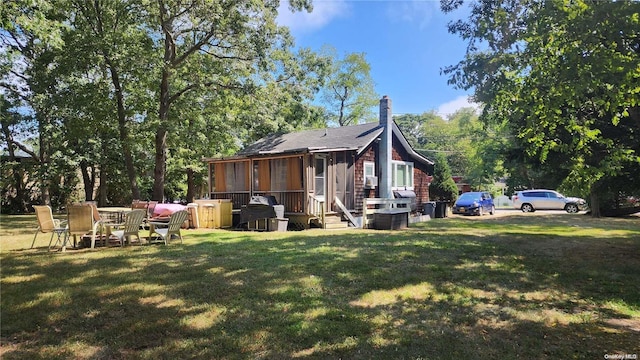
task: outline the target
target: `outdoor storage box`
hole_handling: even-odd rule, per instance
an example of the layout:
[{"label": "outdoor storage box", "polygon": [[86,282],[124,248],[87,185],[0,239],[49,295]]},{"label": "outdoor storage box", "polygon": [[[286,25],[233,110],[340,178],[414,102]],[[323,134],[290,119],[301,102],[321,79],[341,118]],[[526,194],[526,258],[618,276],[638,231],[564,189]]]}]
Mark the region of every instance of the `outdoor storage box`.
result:
[{"label": "outdoor storage box", "polygon": [[225,199],[203,199],[199,200],[195,200],[194,203],[198,204],[198,218],[200,227],[205,228],[227,228],[232,226],[232,204],[231,200]]},{"label": "outdoor storage box", "polygon": [[375,213],[374,216],[374,223],[375,229],[382,230],[391,230],[407,228],[408,226],[408,219],[409,213],[404,209],[386,209]]}]

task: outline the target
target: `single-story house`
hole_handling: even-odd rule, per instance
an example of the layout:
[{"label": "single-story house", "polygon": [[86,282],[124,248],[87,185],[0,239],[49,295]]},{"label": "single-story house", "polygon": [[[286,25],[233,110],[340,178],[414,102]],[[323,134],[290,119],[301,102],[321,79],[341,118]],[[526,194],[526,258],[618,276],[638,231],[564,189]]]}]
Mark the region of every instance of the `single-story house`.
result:
[{"label": "single-story house", "polygon": [[429,199],[428,176],[433,173],[433,162],[416,152],[409,144],[398,127],[392,119],[391,100],[386,96],[380,100],[380,114],[378,122],[336,128],[316,129],[283,134],[273,134],[257,141],[231,157],[206,159],[209,171],[209,198],[214,199],[231,199],[236,210],[248,204],[252,196],[273,196],[279,205],[283,205],[286,216],[290,222],[305,226],[312,224],[323,226],[331,215],[340,216],[346,210],[356,217],[363,212],[363,198],[375,198],[414,197],[417,210]]}]

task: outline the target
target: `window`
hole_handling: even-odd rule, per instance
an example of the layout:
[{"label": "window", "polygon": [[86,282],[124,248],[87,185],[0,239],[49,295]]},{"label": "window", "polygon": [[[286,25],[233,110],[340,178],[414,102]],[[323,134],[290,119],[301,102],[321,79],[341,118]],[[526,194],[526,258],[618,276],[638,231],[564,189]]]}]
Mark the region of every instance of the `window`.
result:
[{"label": "window", "polygon": [[372,177],[375,176],[375,163],[371,162],[364,162],[364,178],[363,180],[365,184],[366,182],[368,177]]},{"label": "window", "polygon": [[392,188],[413,188],[413,162],[392,161]]}]

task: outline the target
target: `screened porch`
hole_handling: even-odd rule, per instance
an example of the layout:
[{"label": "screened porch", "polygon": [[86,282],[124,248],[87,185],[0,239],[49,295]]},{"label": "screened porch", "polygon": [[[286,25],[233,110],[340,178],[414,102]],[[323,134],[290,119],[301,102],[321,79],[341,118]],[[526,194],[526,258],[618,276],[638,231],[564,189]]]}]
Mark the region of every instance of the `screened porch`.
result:
[{"label": "screened porch", "polygon": [[239,209],[244,205],[248,204],[252,196],[273,196],[279,204],[284,206],[286,213],[295,214],[309,214],[307,207],[308,202],[304,184],[305,158],[303,155],[250,159],[220,160],[209,164],[210,176],[210,199],[231,199],[234,209]]}]

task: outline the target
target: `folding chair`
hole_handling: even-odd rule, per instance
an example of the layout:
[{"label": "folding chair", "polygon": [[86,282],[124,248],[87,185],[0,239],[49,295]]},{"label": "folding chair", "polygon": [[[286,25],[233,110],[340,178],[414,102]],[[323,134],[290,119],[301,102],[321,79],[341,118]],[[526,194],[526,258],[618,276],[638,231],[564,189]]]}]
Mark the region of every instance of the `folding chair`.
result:
[{"label": "folding chair", "polygon": [[57,235],[57,240],[54,246],[57,246],[60,242],[61,236],[67,232],[66,221],[55,219],[53,217],[51,207],[46,205],[34,205],[33,207],[35,210],[38,223],[38,227],[35,233],[31,248],[33,248],[35,243],[36,238],[39,233],[51,233],[51,236],[48,248],[51,249],[54,235]]}]

